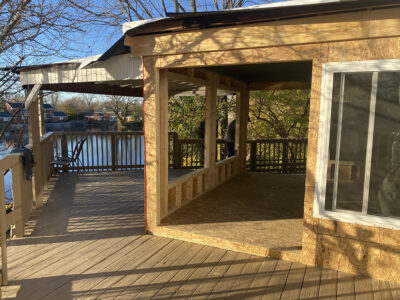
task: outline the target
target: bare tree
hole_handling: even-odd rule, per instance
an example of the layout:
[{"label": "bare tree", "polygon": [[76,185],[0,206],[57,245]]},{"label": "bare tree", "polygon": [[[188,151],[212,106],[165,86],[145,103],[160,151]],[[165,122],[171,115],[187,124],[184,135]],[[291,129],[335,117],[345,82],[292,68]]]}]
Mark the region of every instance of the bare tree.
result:
[{"label": "bare tree", "polygon": [[82,97],[85,102],[87,106],[87,111],[90,113],[94,112],[93,111],[93,105],[96,99],[93,94],[83,94]]},{"label": "bare tree", "polygon": [[[241,7],[247,4],[261,4],[276,1],[270,0],[221,0],[205,1],[201,2],[197,0],[134,0],[67,0],[84,14],[86,19],[90,21],[92,25],[107,26],[107,28],[111,27],[115,28],[114,32],[120,34],[121,25],[126,22],[155,18],[165,17],[168,12],[192,12],[216,10],[220,10]],[[277,0],[281,2],[286,0]]]},{"label": "bare tree", "polygon": [[[18,68],[24,65],[38,64],[51,57],[67,57],[67,54],[71,54],[74,47],[74,39],[77,33],[82,32],[86,21],[76,14],[76,9],[68,0],[0,0],[0,63],[3,67],[0,70],[0,107],[4,107],[6,102],[11,98],[19,97],[23,95],[21,87],[18,83],[19,79],[17,73]],[[0,141],[5,133],[15,119],[15,115],[13,115],[10,121],[4,128],[0,134]]]},{"label": "bare tree", "polygon": [[59,110],[60,108],[60,97],[59,93],[55,92],[52,92],[44,96],[44,101],[45,103],[49,103],[54,109],[55,110]]},{"label": "bare tree", "polygon": [[105,108],[113,112],[118,121],[119,125],[122,126],[126,126],[127,124],[127,117],[129,114],[134,103],[134,99],[132,98],[127,97],[123,96],[111,96],[107,99],[109,100],[105,102]]}]

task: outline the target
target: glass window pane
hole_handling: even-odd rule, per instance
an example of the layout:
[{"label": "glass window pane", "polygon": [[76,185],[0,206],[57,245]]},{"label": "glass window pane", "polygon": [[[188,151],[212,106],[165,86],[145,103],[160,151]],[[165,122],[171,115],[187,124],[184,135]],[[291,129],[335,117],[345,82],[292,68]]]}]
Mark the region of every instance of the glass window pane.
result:
[{"label": "glass window pane", "polygon": [[[364,177],[367,141],[372,82],[372,72],[366,73],[350,73],[345,75],[344,93],[342,115],[342,121],[339,125],[340,112],[340,108],[338,96],[333,97],[332,110],[332,114],[336,116],[331,119],[330,155],[329,162],[330,168],[327,178],[327,188],[327,198],[333,199],[334,195],[334,180],[335,168],[338,168],[338,178],[337,187],[336,208],[339,209],[361,212],[364,187]],[[336,146],[340,143],[338,162],[338,167],[335,162],[336,156]],[[338,83],[334,84],[334,95],[337,95]],[[340,134],[338,138],[337,133],[340,129]],[[340,94],[340,83],[339,85],[339,96]],[[332,199],[330,206],[332,209]]]},{"label": "glass window pane", "polygon": [[368,214],[400,217],[400,211],[400,130],[400,97],[399,93],[400,83],[400,72],[379,72],[378,85],[373,142],[373,146],[371,166],[371,173],[368,210]]}]

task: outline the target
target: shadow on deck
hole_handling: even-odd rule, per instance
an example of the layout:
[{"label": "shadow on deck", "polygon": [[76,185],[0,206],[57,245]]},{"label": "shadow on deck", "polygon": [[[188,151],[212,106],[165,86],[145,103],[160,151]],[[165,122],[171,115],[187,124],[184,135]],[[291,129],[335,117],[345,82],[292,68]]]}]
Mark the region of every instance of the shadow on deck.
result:
[{"label": "shadow on deck", "polygon": [[26,227],[26,237],[9,241],[8,250],[9,272],[9,286],[2,288],[4,299],[168,299],[206,298],[221,299],[229,298],[244,299],[298,299],[323,299],[341,297],[372,299],[400,299],[400,287],[394,284],[274,259],[263,258],[206,246],[143,234],[143,172],[86,174],[78,179],[72,176],[61,177],[52,181],[44,207],[36,211]]}]

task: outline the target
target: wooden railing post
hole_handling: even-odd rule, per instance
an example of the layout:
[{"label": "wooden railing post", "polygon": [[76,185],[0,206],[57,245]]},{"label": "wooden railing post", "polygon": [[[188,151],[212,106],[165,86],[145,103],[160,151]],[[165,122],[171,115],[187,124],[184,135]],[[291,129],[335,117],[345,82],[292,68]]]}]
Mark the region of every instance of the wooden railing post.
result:
[{"label": "wooden railing post", "polygon": [[111,153],[112,171],[115,171],[116,169],[116,137],[113,133],[111,136]]},{"label": "wooden railing post", "polygon": [[283,173],[287,173],[288,171],[288,141],[287,139],[283,139],[282,142],[283,147],[282,156],[282,171]]},{"label": "wooden railing post", "polygon": [[[63,157],[67,157],[68,155],[68,144],[67,135],[64,133],[62,133],[61,136],[61,156]],[[63,172],[67,172],[68,168],[66,166],[64,167],[63,168]]]},{"label": "wooden railing post", "polygon": [[181,151],[180,145],[178,141],[179,137],[177,132],[173,132],[173,168],[176,169],[180,168],[181,166],[181,160],[180,160],[182,156]]},{"label": "wooden railing post", "polygon": [[21,154],[18,158],[20,163],[12,168],[12,184],[13,206],[14,204],[13,210],[18,213],[18,217],[15,224],[15,237],[22,237],[24,233],[24,221],[28,219],[32,208],[32,201],[29,201],[29,203],[23,203],[23,187],[25,184],[24,172],[23,168],[22,157]]},{"label": "wooden railing post", "polygon": [[250,144],[250,170],[253,172],[257,171],[256,170],[256,150],[257,142],[255,141],[251,141]]}]

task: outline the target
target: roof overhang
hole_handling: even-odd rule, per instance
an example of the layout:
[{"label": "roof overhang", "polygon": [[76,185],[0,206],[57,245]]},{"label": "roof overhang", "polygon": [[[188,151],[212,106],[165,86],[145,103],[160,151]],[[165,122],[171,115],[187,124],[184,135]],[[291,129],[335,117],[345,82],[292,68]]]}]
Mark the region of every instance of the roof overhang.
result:
[{"label": "roof overhang", "polygon": [[[132,36],[157,34],[209,28],[257,23],[264,22],[290,19],[341,13],[368,9],[387,8],[398,6],[400,5],[398,0],[308,0],[302,1],[287,1],[277,5],[276,3],[235,9],[216,11],[189,13],[169,13],[167,18],[156,19],[149,22],[138,24],[135,22],[125,24],[126,30],[125,35]],[[131,23],[133,27],[129,29]]]}]

